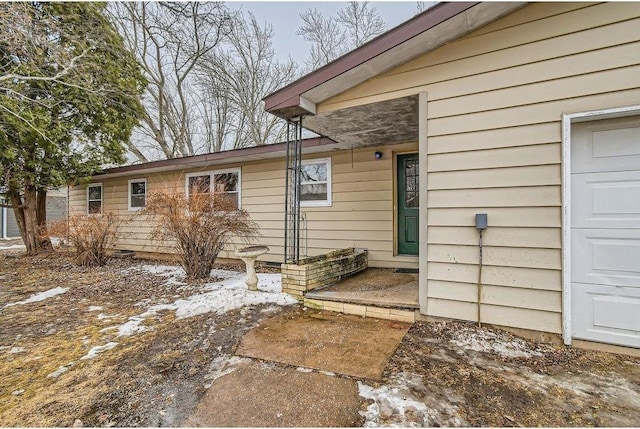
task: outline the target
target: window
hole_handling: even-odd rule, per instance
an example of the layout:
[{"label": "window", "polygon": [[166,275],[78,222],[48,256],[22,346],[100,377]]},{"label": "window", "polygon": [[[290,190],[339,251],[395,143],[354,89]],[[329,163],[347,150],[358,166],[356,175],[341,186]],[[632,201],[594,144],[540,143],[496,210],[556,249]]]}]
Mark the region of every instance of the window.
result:
[{"label": "window", "polygon": [[301,207],[327,206],[331,206],[331,158],[304,160],[301,166],[300,197]]},{"label": "window", "polygon": [[87,208],[87,214],[98,214],[102,213],[102,205],[103,199],[102,184],[92,184],[87,186],[87,199],[88,203]]},{"label": "window", "polygon": [[141,209],[145,207],[146,203],[146,193],[147,189],[146,184],[146,179],[133,179],[128,181],[128,195],[129,201],[128,205],[129,211],[136,211]]},{"label": "window", "polygon": [[189,173],[186,178],[187,196],[197,193],[208,193],[213,192],[214,194],[225,195],[232,199],[240,208],[240,168],[235,169],[231,169],[208,172]]},{"label": "window", "polygon": [[417,159],[406,159],[404,163],[405,173],[405,199],[404,204],[405,208],[419,208],[419,165]]}]

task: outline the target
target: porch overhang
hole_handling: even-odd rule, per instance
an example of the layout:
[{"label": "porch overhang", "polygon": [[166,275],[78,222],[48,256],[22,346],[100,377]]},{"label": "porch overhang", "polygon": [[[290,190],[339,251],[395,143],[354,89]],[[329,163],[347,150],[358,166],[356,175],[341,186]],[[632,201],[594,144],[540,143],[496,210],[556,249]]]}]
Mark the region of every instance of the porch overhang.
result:
[{"label": "porch overhang", "polygon": [[303,126],[321,135],[326,136],[335,141],[354,148],[366,146],[376,146],[418,141],[418,95],[404,97],[320,113],[303,118]]},{"label": "porch overhang", "polygon": [[[265,110],[277,116],[287,119],[299,116],[314,115],[319,104],[363,82],[465,35],[525,5],[527,2],[442,2],[328,64],[265,97]],[[311,127],[312,131],[319,132]]]}]

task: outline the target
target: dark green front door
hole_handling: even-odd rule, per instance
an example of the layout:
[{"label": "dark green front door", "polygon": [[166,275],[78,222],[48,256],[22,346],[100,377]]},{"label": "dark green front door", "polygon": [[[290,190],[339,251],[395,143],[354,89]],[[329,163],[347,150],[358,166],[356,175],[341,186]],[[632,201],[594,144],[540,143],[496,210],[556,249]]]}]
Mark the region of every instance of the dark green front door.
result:
[{"label": "dark green front door", "polygon": [[419,246],[418,242],[419,190],[418,186],[419,180],[418,154],[397,155],[397,182],[398,196],[397,200],[398,204],[398,254],[413,255],[418,255]]}]

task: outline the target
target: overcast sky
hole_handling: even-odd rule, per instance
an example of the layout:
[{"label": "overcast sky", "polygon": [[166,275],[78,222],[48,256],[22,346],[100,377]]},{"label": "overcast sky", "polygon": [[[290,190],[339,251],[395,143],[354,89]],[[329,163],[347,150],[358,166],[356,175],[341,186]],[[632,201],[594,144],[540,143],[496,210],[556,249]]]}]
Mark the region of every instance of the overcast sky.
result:
[{"label": "overcast sky", "polygon": [[[267,1],[239,2],[231,1],[226,4],[232,8],[251,11],[259,21],[273,24],[275,34],[273,42],[276,53],[279,58],[285,59],[290,55],[297,63],[302,64],[307,57],[310,44],[294,33],[301,24],[300,13],[315,7],[327,15],[335,16],[338,10],[345,6],[348,2],[328,1],[323,2],[311,1]],[[417,11],[417,1],[392,1],[378,2],[372,1],[369,5],[376,8],[385,20],[389,29],[412,17]]]}]

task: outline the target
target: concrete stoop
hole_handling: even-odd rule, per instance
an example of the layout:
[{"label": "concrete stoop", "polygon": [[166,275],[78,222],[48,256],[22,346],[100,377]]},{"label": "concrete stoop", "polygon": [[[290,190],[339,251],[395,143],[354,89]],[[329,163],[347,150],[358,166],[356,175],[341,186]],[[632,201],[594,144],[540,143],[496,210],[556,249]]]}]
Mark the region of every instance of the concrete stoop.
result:
[{"label": "concrete stoop", "polygon": [[416,313],[418,310],[411,309],[393,308],[360,304],[342,302],[329,300],[324,300],[305,297],[303,303],[306,307],[321,310],[372,318],[412,323],[416,321]]}]

